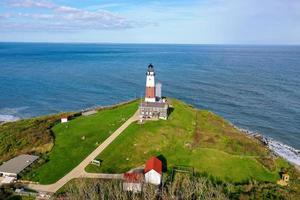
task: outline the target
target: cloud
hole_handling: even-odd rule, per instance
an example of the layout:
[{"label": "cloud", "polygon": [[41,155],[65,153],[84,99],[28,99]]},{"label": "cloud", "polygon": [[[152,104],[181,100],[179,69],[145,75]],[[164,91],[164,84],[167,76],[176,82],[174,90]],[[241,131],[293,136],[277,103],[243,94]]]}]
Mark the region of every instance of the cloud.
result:
[{"label": "cloud", "polygon": [[105,24],[101,24],[101,27],[92,26],[91,24],[84,24],[86,25],[74,23],[66,25],[62,23],[58,22],[54,23],[36,23],[32,24],[28,23],[18,23],[12,22],[14,23],[5,23],[7,24],[0,23],[0,29],[9,31],[13,30],[17,31],[22,30],[22,32],[35,31],[39,31],[46,30],[52,32],[70,32],[78,30],[87,29],[87,28],[91,30],[93,29],[97,29],[102,28],[103,30],[106,26]]},{"label": "cloud", "polygon": [[53,3],[49,1],[43,1],[27,0],[23,0],[21,1],[12,1],[8,3],[9,5],[14,7],[18,7],[33,8],[33,7],[40,8],[44,8],[51,9],[57,6]]},{"label": "cloud", "polygon": [[145,26],[149,23],[130,20],[124,17],[105,10],[90,11],[88,10],[62,5],[57,5],[50,1],[42,1],[26,0],[24,1],[17,1],[9,2],[9,7],[18,7],[23,8],[30,9],[30,12],[24,12],[24,11],[16,13],[15,12],[7,13],[4,15],[0,15],[1,19],[7,19],[6,21],[2,20],[0,26],[1,30],[17,30],[21,31],[25,30],[42,31],[69,31],[92,30],[105,29],[103,30],[118,29],[127,29],[137,27]]},{"label": "cloud", "polygon": [[45,20],[54,19],[55,17],[54,15],[48,14],[38,14],[22,13],[18,13],[14,16],[22,17],[24,19],[28,18],[40,20]]},{"label": "cloud", "polygon": [[0,19],[6,19],[11,17],[12,16],[8,13],[4,13],[6,14],[0,14]]},{"label": "cloud", "polygon": [[[199,43],[264,44],[299,44],[300,38],[300,0],[294,0],[202,0],[172,1],[118,1],[106,0],[99,4],[98,1],[82,1],[79,6],[78,1],[66,0],[0,0],[0,39],[15,38],[22,41],[25,36],[29,40],[35,41],[42,37],[46,40],[64,40],[133,42],[180,43]],[[68,33],[73,31],[72,36]],[[54,2],[65,2],[64,4]]]},{"label": "cloud", "polygon": [[25,18],[35,19],[35,23],[11,22],[0,22],[0,30],[5,31],[33,31],[37,32],[42,31],[71,31],[94,30],[105,30],[124,29],[134,28],[137,24],[136,23],[121,19],[111,19],[111,16],[101,16],[100,20],[98,16],[65,16],[56,21],[57,16],[53,15],[35,14],[27,14],[19,13],[18,16]]},{"label": "cloud", "polygon": [[59,13],[75,13],[82,12],[83,10],[72,7],[66,6],[59,6],[55,8],[55,11]]}]

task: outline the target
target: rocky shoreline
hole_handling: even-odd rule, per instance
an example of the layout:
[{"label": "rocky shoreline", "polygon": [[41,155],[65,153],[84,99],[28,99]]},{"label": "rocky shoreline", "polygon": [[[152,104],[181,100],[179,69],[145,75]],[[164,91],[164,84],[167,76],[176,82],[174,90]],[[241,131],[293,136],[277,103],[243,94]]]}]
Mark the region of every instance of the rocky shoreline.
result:
[{"label": "rocky shoreline", "polygon": [[260,141],[275,154],[285,159],[292,164],[296,166],[297,169],[300,169],[300,150],[299,150],[287,145],[268,137],[266,137],[261,134],[257,132],[252,131],[238,127],[232,124],[233,126],[234,127],[239,130],[243,133],[250,137],[257,139]]}]

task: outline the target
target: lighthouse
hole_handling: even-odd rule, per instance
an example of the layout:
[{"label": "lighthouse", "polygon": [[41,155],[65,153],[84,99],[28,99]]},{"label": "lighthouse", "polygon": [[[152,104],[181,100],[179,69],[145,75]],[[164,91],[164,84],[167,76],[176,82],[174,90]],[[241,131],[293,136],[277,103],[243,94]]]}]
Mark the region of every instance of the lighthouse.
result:
[{"label": "lighthouse", "polygon": [[149,64],[146,74],[146,87],[145,98],[145,102],[154,102],[156,101],[155,88],[155,75],[154,68],[152,64]]},{"label": "lighthouse", "polygon": [[149,64],[148,67],[146,74],[146,86],[145,97],[144,101],[140,103],[139,110],[139,116],[141,123],[143,120],[152,119],[162,119],[166,120],[168,116],[169,105],[164,96],[163,98],[161,93],[162,84],[160,83],[155,84],[155,75],[154,68],[152,64]]}]

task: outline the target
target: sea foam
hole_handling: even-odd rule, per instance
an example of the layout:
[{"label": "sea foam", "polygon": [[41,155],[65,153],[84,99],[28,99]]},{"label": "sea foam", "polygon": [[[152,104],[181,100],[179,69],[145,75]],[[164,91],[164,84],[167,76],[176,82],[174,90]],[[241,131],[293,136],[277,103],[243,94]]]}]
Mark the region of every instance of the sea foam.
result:
[{"label": "sea foam", "polygon": [[6,122],[10,122],[19,120],[20,118],[16,116],[10,115],[6,115],[0,114],[0,123]]},{"label": "sea foam", "polygon": [[300,166],[300,150],[298,150],[292,147],[275,140],[273,138],[267,137],[264,136],[257,132],[247,130],[247,129],[240,128],[234,125],[233,124],[234,127],[247,135],[253,137],[258,138],[272,151],[279,156],[284,158],[285,159],[289,162],[296,165]]},{"label": "sea foam", "polygon": [[267,143],[268,147],[275,152],[275,153],[284,158],[290,162],[299,166],[300,166],[300,151],[289,146],[281,143],[275,140],[269,138],[269,139],[266,140],[268,141]]}]

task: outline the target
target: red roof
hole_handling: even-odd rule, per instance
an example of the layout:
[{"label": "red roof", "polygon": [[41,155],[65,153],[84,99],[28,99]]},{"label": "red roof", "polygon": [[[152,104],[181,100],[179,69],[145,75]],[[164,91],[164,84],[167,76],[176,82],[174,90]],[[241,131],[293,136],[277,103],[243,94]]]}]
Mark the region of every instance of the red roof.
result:
[{"label": "red roof", "polygon": [[152,170],[152,169],[159,173],[160,174],[162,174],[162,164],[161,160],[160,160],[156,157],[151,157],[146,163],[145,170],[144,168],[144,173],[146,173]]},{"label": "red roof", "polygon": [[143,178],[143,174],[141,173],[124,173],[123,177],[125,182],[130,183],[138,183],[142,182]]}]

